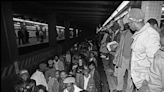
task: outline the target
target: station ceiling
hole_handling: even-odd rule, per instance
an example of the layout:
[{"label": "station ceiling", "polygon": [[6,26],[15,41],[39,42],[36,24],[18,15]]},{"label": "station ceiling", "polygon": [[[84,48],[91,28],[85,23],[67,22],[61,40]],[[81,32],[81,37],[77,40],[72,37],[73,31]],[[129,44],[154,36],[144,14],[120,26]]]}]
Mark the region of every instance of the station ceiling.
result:
[{"label": "station ceiling", "polygon": [[25,15],[37,18],[42,20],[47,21],[48,15],[52,13],[56,13],[57,25],[63,25],[64,27],[64,21],[69,19],[71,27],[72,26],[80,26],[88,28],[95,28],[99,25],[102,25],[109,16],[110,18],[110,16],[122,2],[123,1],[45,1],[41,0],[43,1],[16,1],[12,2],[13,11],[15,15],[13,16],[20,16]]}]

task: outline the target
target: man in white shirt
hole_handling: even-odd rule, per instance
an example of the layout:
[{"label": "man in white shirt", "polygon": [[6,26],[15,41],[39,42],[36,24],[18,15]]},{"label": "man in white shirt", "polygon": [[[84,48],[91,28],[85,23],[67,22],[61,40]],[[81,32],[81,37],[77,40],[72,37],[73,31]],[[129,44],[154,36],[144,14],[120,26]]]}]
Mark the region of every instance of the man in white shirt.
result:
[{"label": "man in white shirt", "polygon": [[81,89],[75,85],[75,78],[73,77],[67,77],[66,80],[65,78],[63,82],[66,84],[66,87],[63,92],[81,92],[83,90]]},{"label": "man in white shirt", "polygon": [[160,38],[158,33],[155,29],[151,27],[149,23],[144,24],[144,18],[145,16],[142,10],[138,8],[132,8],[128,15],[129,15],[128,20],[129,18],[129,25],[132,31],[136,31],[133,36],[132,38],[134,39],[132,44],[131,46],[132,50],[131,65],[131,75],[134,83],[136,87],[139,92],[147,92],[147,81],[149,81],[149,79],[150,65],[151,65],[153,61],[154,55],[156,52],[160,47]]},{"label": "man in white shirt", "polygon": [[32,74],[31,79],[34,79],[36,81],[36,85],[42,85],[46,87],[46,90],[48,90],[48,86],[44,75],[43,72],[45,72],[47,67],[45,63],[44,65],[43,63],[39,65],[39,68],[40,69],[36,70],[36,72]]},{"label": "man in white shirt", "polygon": [[88,84],[89,80],[91,77],[91,76],[88,72],[84,72],[87,74],[84,74],[84,88],[86,91]]}]

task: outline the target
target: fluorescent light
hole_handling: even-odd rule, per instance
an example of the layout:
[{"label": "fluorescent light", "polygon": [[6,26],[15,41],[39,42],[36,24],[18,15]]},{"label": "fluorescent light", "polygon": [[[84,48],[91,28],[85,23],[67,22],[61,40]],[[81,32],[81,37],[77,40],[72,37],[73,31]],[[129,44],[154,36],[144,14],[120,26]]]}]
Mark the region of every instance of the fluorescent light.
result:
[{"label": "fluorescent light", "polygon": [[123,1],[119,6],[113,13],[105,22],[103,25],[104,27],[112,18],[113,20],[114,15],[115,17],[117,13],[121,11],[124,7],[130,3],[130,1]]},{"label": "fluorescent light", "polygon": [[18,21],[22,22],[33,23],[34,24],[47,26],[47,24],[43,23],[36,22],[27,20],[17,18],[13,18],[14,21]]},{"label": "fluorescent light", "polygon": [[61,26],[55,26],[58,28],[65,29],[65,27]]},{"label": "fluorescent light", "polygon": [[118,12],[124,8],[129,2],[130,4],[130,1],[123,1],[119,7],[117,8]]},{"label": "fluorescent light", "polygon": [[[27,20],[17,18],[13,18],[14,22],[15,21],[23,22],[32,23],[36,25],[40,25],[47,26],[49,25],[45,23],[36,22]],[[65,29],[65,27],[61,26],[55,26],[58,28]],[[73,28],[72,27],[72,29],[73,29]]]},{"label": "fluorescent light", "polygon": [[115,21],[119,19],[125,15],[128,14],[128,11],[123,12],[122,14],[115,18]]},{"label": "fluorescent light", "polygon": [[164,11],[164,7],[162,7],[162,11]]},{"label": "fluorescent light", "polygon": [[73,28],[69,28],[69,30],[73,30]]}]

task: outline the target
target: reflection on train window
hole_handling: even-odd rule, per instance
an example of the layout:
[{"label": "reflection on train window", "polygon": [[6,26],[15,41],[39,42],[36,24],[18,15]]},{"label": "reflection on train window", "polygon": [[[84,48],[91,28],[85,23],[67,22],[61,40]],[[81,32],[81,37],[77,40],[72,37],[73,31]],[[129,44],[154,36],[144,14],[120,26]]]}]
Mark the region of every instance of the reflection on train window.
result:
[{"label": "reflection on train window", "polygon": [[44,43],[47,43],[48,41],[48,25],[44,23],[41,23],[32,21],[26,20],[15,18],[13,18],[14,24],[14,28],[16,35],[17,46],[19,47],[23,47],[33,45]]},{"label": "reflection on train window", "polygon": [[65,27],[60,26],[56,26],[57,34],[57,38],[55,39],[60,40],[64,40],[65,38]]}]

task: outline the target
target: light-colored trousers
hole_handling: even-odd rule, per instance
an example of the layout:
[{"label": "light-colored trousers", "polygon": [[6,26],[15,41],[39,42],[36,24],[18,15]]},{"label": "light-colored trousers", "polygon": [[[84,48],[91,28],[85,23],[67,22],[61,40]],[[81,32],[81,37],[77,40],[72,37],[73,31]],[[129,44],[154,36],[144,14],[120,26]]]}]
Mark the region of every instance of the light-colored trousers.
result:
[{"label": "light-colored trousers", "polygon": [[128,71],[128,75],[127,82],[126,92],[132,92],[133,88],[133,85],[131,77],[131,72],[129,67],[130,59],[131,58],[128,59],[124,57],[122,57],[122,66],[117,68],[118,69],[117,72],[116,77],[117,75],[117,90],[123,90],[124,82],[124,78],[126,70]]}]

